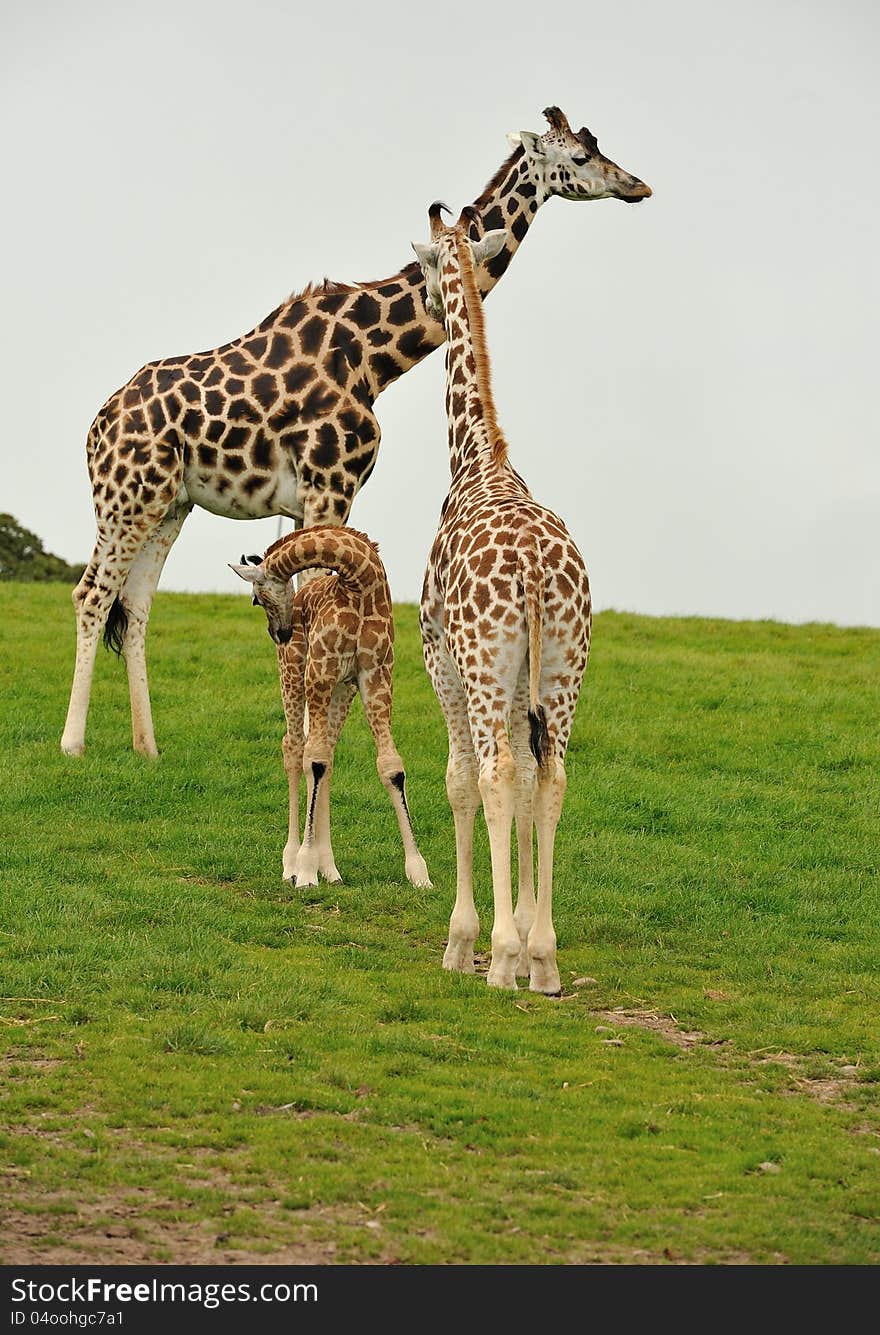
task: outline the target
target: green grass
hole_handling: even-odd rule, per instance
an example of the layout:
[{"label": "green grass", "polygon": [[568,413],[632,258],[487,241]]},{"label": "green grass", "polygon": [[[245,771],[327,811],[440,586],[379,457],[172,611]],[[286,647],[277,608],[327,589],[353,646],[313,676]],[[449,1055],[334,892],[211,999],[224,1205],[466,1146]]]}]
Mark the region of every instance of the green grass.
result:
[{"label": "green grass", "polygon": [[[454,840],[444,789],[445,729],[421,663],[415,609],[399,607],[395,721],[418,835],[437,889],[417,891],[405,882],[393,813],[382,788],[359,704],[342,736],[334,779],[334,849],[346,884],[297,892],[279,879],[287,813],[277,676],[263,617],[241,597],[159,595],[151,624],[150,659],[160,762],[148,763],[131,753],[124,670],[100,656],[85,758],[69,760],[58,749],[72,667],[74,618],[63,587],[0,586],[4,875],[0,884],[1,1187],[11,1259],[297,1259],[481,1262],[651,1261],[880,1262],[879,820],[880,631],[601,614],[569,758],[569,789],[558,841],[555,911],[564,999],[488,991],[483,979],[446,975],[440,966],[454,884]],[[492,922],[487,846],[480,826],[476,868],[484,950]]]}]

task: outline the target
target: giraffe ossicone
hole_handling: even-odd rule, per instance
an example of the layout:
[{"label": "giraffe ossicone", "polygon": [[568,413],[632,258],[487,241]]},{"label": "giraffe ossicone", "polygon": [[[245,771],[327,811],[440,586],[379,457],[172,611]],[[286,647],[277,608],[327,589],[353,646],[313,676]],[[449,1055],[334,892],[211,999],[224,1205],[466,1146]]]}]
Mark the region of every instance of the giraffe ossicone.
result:
[{"label": "giraffe ossicone", "polygon": [[[516,976],[529,976],[531,990],[556,995],[561,989],[552,916],[553,845],[566,787],[565,756],[590,644],[591,596],[585,564],[562,519],[536,501],[509,462],[507,443],[497,422],[476,263],[492,233],[472,241],[467,211],[453,228],[433,229],[430,244],[416,247],[429,293],[438,293],[447,337],[446,390],[451,482],[427,565],[419,613],[425,662],[446,721],[449,740],[447,790],[455,822],[457,875],[455,900],[443,964],[448,969],[472,973],[479,922],[473,895],[473,829],[476,810],[482,804],[490,841],[494,908],[489,986],[516,988]],[[511,830],[515,821],[518,853],[518,897],[514,911],[511,881]],[[535,898],[532,829],[537,829],[538,885]]]},{"label": "giraffe ossicone", "polygon": [[[427,311],[425,286],[419,266],[412,263],[386,279],[352,286],[326,281],[292,296],[246,335],[212,351],[148,363],[100,409],[87,435],[87,456],[98,528],[94,553],[73,596],[77,622],[77,658],[61,749],[70,754],[82,754],[95,657],[102,631],[108,644],[122,647],[128,675],[134,748],[149,756],[157,755],[146,670],[145,637],[152,602],[167,555],[194,505],[239,520],[284,514],[303,527],[346,524],[354,497],[373,471],[381,433],[372,407],[380,392],[443,342],[444,326]],[[614,196],[630,201],[649,196],[649,188],[602,156],[588,130],[573,132],[556,108],[546,109],[550,128],[543,136],[526,133],[475,202],[469,229],[474,241],[490,230],[505,230],[505,244],[480,271],[480,290],[484,296],[502,276],[541,205],[555,195],[576,201]]]},{"label": "giraffe ossicone", "polygon": [[[347,527],[321,526],[286,536],[268,548],[263,559],[230,566],[254,589],[254,598],[266,611],[269,633],[276,645],[286,728],[282,747],[289,788],[289,829],[283,856],[283,876],[299,886],[317,885],[319,875],[332,882],[341,881],[331,846],[329,798],[335,747],[355,693],[359,691],[377,750],[377,770],[394,808],[404,849],[406,877],[417,887],[431,887],[427,868],[416,843],[406,796],[404,767],[391,732],[394,621],[390,590],[379,551],[366,535]],[[299,840],[299,795],[302,776],[306,779],[306,811],[303,840]],[[326,571],[295,590],[292,577],[306,569]],[[309,738],[304,737],[304,711],[309,710]]]}]

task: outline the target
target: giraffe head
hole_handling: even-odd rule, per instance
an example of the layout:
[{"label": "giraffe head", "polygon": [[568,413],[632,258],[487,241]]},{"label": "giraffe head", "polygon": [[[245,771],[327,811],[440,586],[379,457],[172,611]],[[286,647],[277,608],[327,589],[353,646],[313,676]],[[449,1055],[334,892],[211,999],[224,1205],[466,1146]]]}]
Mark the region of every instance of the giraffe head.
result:
[{"label": "giraffe head", "polygon": [[542,135],[524,130],[507,136],[512,143],[521,144],[528,164],[548,195],[557,195],[570,200],[588,200],[615,198],[634,203],[652,196],[651,188],[603,155],[599,149],[595,136],[584,126],[577,133],[572,130],[564,113],[557,107],[549,107],[543,112],[551,128]]},{"label": "giraffe head", "polygon": [[295,587],[292,579],[285,580],[273,575],[265,569],[262,559],[257,556],[246,557],[242,555],[241,564],[230,564],[230,568],[253,587],[253,604],[262,606],[267,615],[269,635],[276,644],[285,644],[291,640],[293,625]]},{"label": "giraffe head", "polygon": [[443,320],[443,300],[440,278],[444,257],[451,254],[456,265],[455,246],[458,238],[466,239],[471,249],[475,269],[489,262],[502,248],[509,237],[505,228],[488,231],[478,241],[468,237],[468,229],[479,217],[474,206],[465,206],[455,226],[445,227],[440,212],[449,210],[447,205],[437,201],[429,208],[431,239],[427,245],[412,243],[425,279],[427,291],[426,310],[433,318]]}]

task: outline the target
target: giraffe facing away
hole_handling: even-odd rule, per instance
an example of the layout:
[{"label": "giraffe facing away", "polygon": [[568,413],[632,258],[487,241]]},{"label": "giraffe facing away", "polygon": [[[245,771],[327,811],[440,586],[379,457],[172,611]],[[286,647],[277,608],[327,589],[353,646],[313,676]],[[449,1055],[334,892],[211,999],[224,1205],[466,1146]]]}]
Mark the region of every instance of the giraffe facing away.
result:
[{"label": "giraffe facing away", "polygon": [[[330,840],[329,793],[335,747],[355,692],[359,690],[377,749],[377,770],[395,809],[405,853],[405,873],[412,884],[430,888],[428,870],[416,844],[406,798],[404,768],[391,733],[394,622],[390,590],[378,549],[365,535],[349,528],[319,526],[284,537],[269,547],[263,557],[231,567],[254,588],[254,600],[266,610],[270,635],[276,644],[286,727],[282,748],[289,786],[289,833],[283,856],[283,875],[299,886],[317,885],[319,873],[331,882],[340,882]],[[299,789],[305,772],[307,791],[305,829],[301,846],[299,839]],[[292,576],[304,570],[318,568],[335,573],[317,576],[295,591]],[[304,739],[304,708],[309,709],[309,739]]]},{"label": "giraffe facing away", "polygon": [[[474,972],[474,947],[479,928],[471,882],[474,817],[481,800],[490,840],[494,909],[489,986],[516,988],[516,975],[529,976],[531,990],[555,995],[560,991],[552,913],[553,846],[566,786],[564,760],[590,644],[591,598],[585,563],[561,519],[535,500],[508,460],[507,444],[497,423],[476,270],[505,244],[504,230],[489,231],[473,243],[468,235],[473,216],[466,208],[454,228],[443,227],[439,205],[431,206],[431,243],[415,246],[427,284],[429,301],[443,316],[447,339],[446,403],[452,480],[426,570],[420,616],[426,666],[446,719],[450,746],[446,784],[455,824],[457,861],[456,896],[443,963],[446,969]],[[518,850],[518,898],[513,912],[511,881],[511,829],[515,818]],[[533,825],[537,828],[538,892],[534,894]]]},{"label": "giraffe facing away", "polygon": [[[373,409],[377,395],[444,341],[443,323],[428,310],[420,266],[412,263],[386,279],[353,286],[326,281],[289,298],[246,335],[213,351],[169,358],[146,365],[101,408],[87,435],[87,461],[94,494],[97,534],[94,553],[73,595],[77,624],[76,666],[61,747],[67,754],[82,754],[98,639],[124,653],[128,675],[134,748],[148,756],[157,755],[146,670],[145,637],[151,605],[166,557],[193,505],[240,520],[284,514],[301,527],[346,523],[354,497],[374,468],[381,433]],[[543,135],[522,131],[515,147],[475,203],[471,231],[476,239],[484,230],[505,229],[505,242],[479,276],[483,296],[501,277],[543,203],[555,195],[572,201],[612,197],[633,202],[651,194],[649,187],[605,158],[587,128],[575,133],[557,107],[545,112],[551,128]]]}]

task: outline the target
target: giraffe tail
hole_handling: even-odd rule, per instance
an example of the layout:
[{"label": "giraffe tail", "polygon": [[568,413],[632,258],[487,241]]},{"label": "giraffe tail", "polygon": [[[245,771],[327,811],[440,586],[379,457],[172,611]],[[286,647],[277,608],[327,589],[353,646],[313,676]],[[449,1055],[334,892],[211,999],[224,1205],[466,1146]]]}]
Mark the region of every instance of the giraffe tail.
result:
[{"label": "giraffe tail", "polygon": [[345,582],[362,591],[378,579],[387,585],[387,577],[376,545],[364,534],[349,527],[324,525],[297,531],[287,535],[270,546],[264,555],[263,564],[266,572],[276,578],[286,580],[303,570],[318,568],[335,571]]},{"label": "giraffe tail", "polygon": [[528,719],[530,730],[530,748],[540,768],[545,768],[550,756],[550,741],[545,710],[539,699],[541,664],[541,644],[544,602],[544,582],[543,559],[538,537],[533,531],[528,530],[523,534],[519,555],[519,565],[525,599],[528,630],[529,670],[529,698]]},{"label": "giraffe tail", "polygon": [[124,607],[117,596],[111,606],[105,625],[103,633],[103,642],[106,649],[113,651],[117,657],[121,656],[126,631],[128,627],[128,616]]}]

